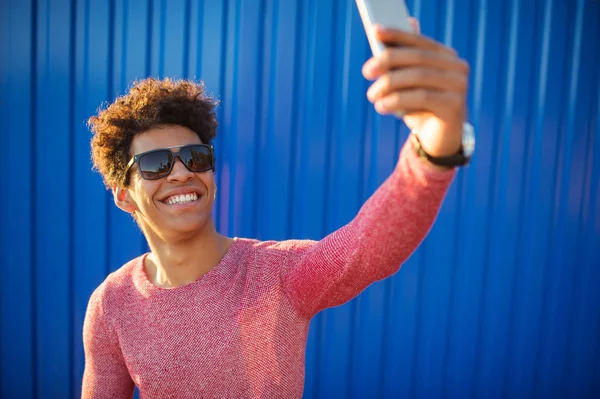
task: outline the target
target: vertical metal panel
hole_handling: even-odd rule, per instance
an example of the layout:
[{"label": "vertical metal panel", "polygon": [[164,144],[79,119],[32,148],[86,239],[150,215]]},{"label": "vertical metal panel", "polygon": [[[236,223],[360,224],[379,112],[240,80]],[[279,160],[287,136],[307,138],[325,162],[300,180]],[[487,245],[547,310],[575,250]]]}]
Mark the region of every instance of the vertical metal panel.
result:
[{"label": "vertical metal panel", "polygon": [[[0,394],[2,398],[79,397],[84,360],[80,333],[89,295],[108,273],[148,247],[131,218],[115,207],[98,174],[91,171],[87,119],[104,102],[124,93],[133,80],[148,76],[201,79],[221,103],[218,112],[220,130],[216,142],[218,195],[214,215],[218,229],[225,234],[265,239],[320,238],[350,221],[362,204],[391,171],[409,132],[397,119],[377,115],[364,96],[369,84],[361,76],[361,66],[370,54],[354,1],[232,0],[64,0],[0,1],[0,139],[9,167],[1,200],[0,339]],[[429,236],[396,276],[375,284],[344,306],[322,312],[312,322],[308,340],[305,397],[525,397],[542,396],[597,397],[600,393],[600,298],[597,287],[600,283],[600,54],[595,43],[600,35],[600,3],[589,0],[567,1],[412,0],[407,3],[426,34],[453,46],[472,66],[468,113],[478,132],[478,147],[472,166],[459,172]]]},{"label": "vertical metal panel", "polygon": [[81,341],[83,322],[88,300],[92,292],[111,269],[110,262],[109,209],[113,206],[109,193],[104,187],[100,175],[91,173],[90,146],[91,135],[85,123],[101,104],[109,99],[112,93],[109,83],[112,72],[113,36],[109,31],[114,13],[114,4],[107,2],[86,2],[77,3],[76,12],[75,83],[75,116],[73,121],[75,129],[73,145],[73,183],[74,187],[73,208],[73,225],[74,231],[72,248],[74,265],[73,272],[74,295],[72,328],[73,332],[72,350],[74,355],[71,385],[74,397],[79,395],[83,373],[84,357]]},{"label": "vertical metal panel", "polygon": [[73,76],[71,38],[72,4],[68,1],[52,2],[38,1],[37,60],[35,69],[37,89],[35,112],[36,125],[35,140],[31,148],[36,158],[34,187],[35,213],[34,226],[35,244],[33,248],[35,252],[36,328],[34,332],[36,336],[37,368],[35,384],[37,395],[45,398],[66,394],[70,396],[70,344],[72,340],[70,327],[71,313],[71,290],[72,262],[71,253],[73,192],[71,159],[72,149],[72,109],[73,105],[71,76]]},{"label": "vertical metal panel", "polygon": [[[35,213],[35,180],[36,162],[33,156],[21,156],[34,147],[37,122],[35,118],[36,75],[31,71],[36,64],[37,13],[34,1],[1,2],[2,34],[2,126],[1,139],[7,158],[8,172],[2,194],[2,261],[0,285],[1,305],[1,377],[0,390],[1,397],[13,397],[18,396],[31,397],[35,394],[37,381],[36,298],[35,269],[36,258],[34,229]],[[23,162],[26,158],[31,162]]]}]

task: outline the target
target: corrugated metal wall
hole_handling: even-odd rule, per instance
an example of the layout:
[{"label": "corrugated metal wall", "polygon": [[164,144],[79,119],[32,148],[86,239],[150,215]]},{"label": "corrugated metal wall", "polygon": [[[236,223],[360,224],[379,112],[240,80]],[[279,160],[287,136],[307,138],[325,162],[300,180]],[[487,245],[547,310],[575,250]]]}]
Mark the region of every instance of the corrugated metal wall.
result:
[{"label": "corrugated metal wall", "polygon": [[[121,94],[133,79],[148,76],[199,77],[222,99],[219,137],[217,141],[219,199],[215,215],[221,233],[266,239],[319,238],[350,220],[361,204],[390,171],[408,131],[395,119],[378,117],[364,98],[367,85],[359,69],[370,53],[353,0],[228,0],[1,0],[0,13],[0,130],[4,170],[0,203],[2,229],[0,283],[0,391],[2,398],[62,398],[79,396],[83,364],[81,328],[89,294],[109,272],[147,248],[130,217],[116,208],[91,167],[86,120],[102,102]],[[471,64],[470,117],[478,132],[478,147],[472,166],[459,173],[430,236],[397,275],[370,288],[350,304],[319,314],[312,324],[308,347],[305,397],[600,397],[600,127],[598,122],[600,87],[600,3],[592,0],[412,0],[408,6],[421,22],[423,32],[453,45]]]}]

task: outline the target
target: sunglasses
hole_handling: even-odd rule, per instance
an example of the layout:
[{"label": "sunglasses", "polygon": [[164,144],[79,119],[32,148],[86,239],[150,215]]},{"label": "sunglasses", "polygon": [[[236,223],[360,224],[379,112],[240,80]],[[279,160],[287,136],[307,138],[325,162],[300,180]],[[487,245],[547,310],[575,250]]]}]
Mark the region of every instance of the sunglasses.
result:
[{"label": "sunglasses", "polygon": [[[156,180],[168,176],[171,172],[175,162],[175,158],[179,158],[188,170],[192,172],[202,172],[210,170],[214,170],[214,163],[213,146],[202,144],[191,144],[189,145],[177,146],[153,150],[138,154],[131,158],[126,168],[126,177],[134,162],[137,166],[140,174],[145,180]],[[179,151],[174,152],[174,149]]]}]

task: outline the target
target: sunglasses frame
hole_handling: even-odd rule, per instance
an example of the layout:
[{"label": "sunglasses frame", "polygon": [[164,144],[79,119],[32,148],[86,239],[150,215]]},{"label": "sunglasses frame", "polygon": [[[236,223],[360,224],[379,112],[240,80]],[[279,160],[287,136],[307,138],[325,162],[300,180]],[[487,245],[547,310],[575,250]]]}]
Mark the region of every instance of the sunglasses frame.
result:
[{"label": "sunglasses frame", "polygon": [[[185,144],[185,145],[160,148],[137,154],[132,157],[128,163],[125,171],[126,183],[128,183],[129,179],[128,173],[133,165],[136,164],[141,177],[146,180],[157,180],[166,177],[171,173],[177,157],[185,167],[191,172],[198,173],[210,170],[215,170],[214,146],[206,144]],[[152,178],[148,178],[144,177],[143,172],[140,167],[140,159],[145,155],[152,153],[158,152],[160,151],[165,151],[170,152],[173,158],[173,161],[167,173],[163,176]],[[201,171],[197,171],[191,170],[181,158],[180,154],[182,150],[191,147],[196,147],[199,146],[204,147],[209,150],[211,158],[211,167]],[[173,149],[177,149],[177,152],[174,152]]]}]

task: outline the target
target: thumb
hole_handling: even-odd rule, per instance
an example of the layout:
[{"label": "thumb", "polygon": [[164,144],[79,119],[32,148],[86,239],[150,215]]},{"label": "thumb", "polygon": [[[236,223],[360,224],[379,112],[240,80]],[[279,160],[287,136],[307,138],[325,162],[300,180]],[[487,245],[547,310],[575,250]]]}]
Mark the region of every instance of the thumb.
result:
[{"label": "thumb", "polygon": [[416,18],[412,17],[409,17],[409,22],[412,28],[414,33],[419,34],[420,34],[420,26],[419,22]]}]

